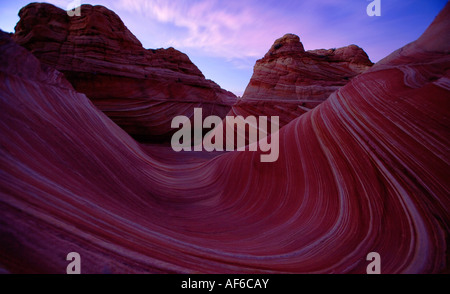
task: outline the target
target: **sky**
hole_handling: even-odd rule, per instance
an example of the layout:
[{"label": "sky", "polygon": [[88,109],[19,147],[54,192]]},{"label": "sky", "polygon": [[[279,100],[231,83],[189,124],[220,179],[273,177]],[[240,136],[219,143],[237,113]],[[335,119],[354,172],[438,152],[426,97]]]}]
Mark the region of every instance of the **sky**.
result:
[{"label": "sky", "polygon": [[[145,48],[150,49],[173,47],[187,54],[193,63],[200,69],[207,79],[213,80],[223,88],[241,96],[250,80],[255,62],[264,56],[275,40],[289,32],[298,35],[306,50],[336,48],[356,44],[365,50],[373,62],[378,61],[397,49],[417,39],[425,30],[448,1],[446,0],[379,0],[381,4],[381,16],[368,16],[366,8],[373,0],[175,0],[80,0],[80,4],[102,5],[112,10],[119,15],[127,27],[141,42]],[[14,27],[18,20],[18,11],[31,1],[15,0],[0,0],[0,30],[14,33]],[[66,10],[73,0],[47,0],[46,1]]]}]

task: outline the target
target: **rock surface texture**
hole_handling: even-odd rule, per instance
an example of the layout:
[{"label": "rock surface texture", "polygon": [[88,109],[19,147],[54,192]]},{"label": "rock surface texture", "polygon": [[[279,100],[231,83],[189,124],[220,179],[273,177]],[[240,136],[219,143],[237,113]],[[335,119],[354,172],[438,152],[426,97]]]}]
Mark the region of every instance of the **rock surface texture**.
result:
[{"label": "rock surface texture", "polygon": [[[34,56],[12,41],[7,34],[0,33],[0,271],[16,273],[66,273],[66,254],[75,251],[82,255],[82,273],[366,273],[368,252],[378,252],[382,259],[382,273],[449,273],[450,191],[449,125],[450,90],[450,4],[449,3],[419,40],[395,52],[330,95],[326,101],[280,129],[280,158],[274,163],[260,163],[260,152],[231,152],[209,159],[183,160],[183,154],[174,154],[170,148],[144,148],[94,106],[85,95],[77,92],[61,73],[42,64]],[[93,90],[102,83],[91,84]]]},{"label": "rock surface texture", "polygon": [[172,132],[170,125],[172,117],[179,115],[192,116],[194,107],[202,107],[205,114],[212,114],[224,117],[236,99],[235,95],[222,89],[212,81],[206,79],[200,71],[190,60],[188,56],[172,48],[166,49],[145,49],[114,12],[102,6],[81,5],[81,16],[69,17],[65,11],[49,4],[41,3],[31,3],[19,11],[20,20],[15,29],[14,40],[34,54],[42,63],[50,66],[63,73],[76,90],[87,95],[99,109],[135,138],[144,141],[155,141],[166,140]]},{"label": "rock surface texture", "polygon": [[275,42],[268,53],[261,59],[256,62],[251,80],[243,96],[243,100],[250,100],[254,99],[261,100],[277,101],[292,100],[310,107],[327,99],[330,94],[347,83],[352,78],[370,68],[372,64],[367,55],[362,49],[355,45],[351,45],[343,48],[325,50],[325,49],[305,51],[299,37],[292,34],[287,34]]},{"label": "rock surface texture", "polygon": [[293,34],[287,34],[275,42],[264,57],[256,62],[253,75],[242,98],[233,106],[232,115],[241,115],[245,117],[249,115],[271,115],[282,112],[280,124],[282,126],[320,104],[328,98],[330,94],[346,84],[354,77],[370,68],[373,64],[363,49],[355,45],[334,49],[327,50],[323,49],[306,51],[298,36]]}]

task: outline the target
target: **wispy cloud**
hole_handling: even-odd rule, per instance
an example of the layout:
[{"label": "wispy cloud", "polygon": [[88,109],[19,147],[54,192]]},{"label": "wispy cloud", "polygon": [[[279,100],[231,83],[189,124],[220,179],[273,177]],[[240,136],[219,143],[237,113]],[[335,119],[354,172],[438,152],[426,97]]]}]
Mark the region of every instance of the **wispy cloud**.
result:
[{"label": "wispy cloud", "polygon": [[[243,1],[195,0],[176,0],[172,1],[162,0],[120,0],[117,5],[120,9],[139,14],[163,24],[170,24],[181,30],[182,34],[173,30],[174,37],[167,36],[165,41],[167,45],[182,49],[187,48],[195,48],[213,56],[223,57],[228,59],[238,66],[248,66],[247,58],[259,58],[263,56],[275,39],[294,29],[289,17],[283,16],[274,8],[266,9],[261,5],[262,1],[250,0]],[[296,26],[302,23],[306,25],[307,19],[297,19]]]}]

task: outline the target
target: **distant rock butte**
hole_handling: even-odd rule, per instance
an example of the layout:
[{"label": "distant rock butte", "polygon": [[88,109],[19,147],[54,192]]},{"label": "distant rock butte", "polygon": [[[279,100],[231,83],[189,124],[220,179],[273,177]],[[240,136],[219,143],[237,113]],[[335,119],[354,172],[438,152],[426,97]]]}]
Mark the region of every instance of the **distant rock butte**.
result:
[{"label": "distant rock butte", "polygon": [[243,96],[243,101],[258,100],[294,101],[299,102],[301,106],[312,108],[327,99],[332,92],[347,84],[349,80],[368,69],[373,65],[364,50],[355,45],[334,49],[322,49],[305,51],[299,37],[293,34],[287,34],[281,38],[277,39],[266,55],[256,62],[251,80]]},{"label": "distant rock butte", "polygon": [[214,82],[206,79],[201,72],[186,55],[173,48],[165,49],[144,49],[141,43],[127,28],[118,16],[112,11],[102,6],[81,5],[81,16],[69,17],[65,11],[52,5],[43,3],[32,3],[19,10],[20,20],[15,29],[14,40],[34,54],[43,64],[51,66],[64,74],[78,92],[86,94],[95,105],[132,136],[143,141],[155,141],[166,140],[172,132],[170,125],[172,118],[178,115],[193,116],[193,107],[201,107],[205,115],[216,115],[224,117],[236,100],[236,95],[222,89]]},{"label": "distant rock butte", "polygon": [[269,116],[278,115],[280,128],[325,101],[332,93],[348,83],[354,77],[367,70],[373,65],[364,50],[355,45],[334,49],[321,49],[306,51],[298,36],[293,34],[287,34],[281,38],[277,39],[264,57],[256,62],[253,75],[242,98],[233,107],[228,115],[245,117],[252,116]]}]

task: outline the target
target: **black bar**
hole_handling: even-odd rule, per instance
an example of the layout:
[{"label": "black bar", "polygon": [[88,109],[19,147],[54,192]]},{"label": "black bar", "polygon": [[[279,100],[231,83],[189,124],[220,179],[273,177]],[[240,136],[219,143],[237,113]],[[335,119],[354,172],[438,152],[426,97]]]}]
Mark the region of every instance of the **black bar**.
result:
[{"label": "black bar", "polygon": [[[84,293],[93,291],[121,293],[170,293],[219,293],[234,293],[239,292],[262,293],[303,293],[308,294],[316,292],[329,292],[334,293],[338,291],[363,293],[376,291],[381,294],[397,289],[404,293],[423,288],[427,289],[427,293],[435,293],[433,289],[437,290],[448,289],[449,275],[0,275],[0,282],[3,289],[11,287],[18,293],[27,293],[41,289],[47,292],[53,290],[61,294],[66,290]],[[210,288],[213,281],[214,287]],[[190,286],[184,289],[183,286]]]}]

